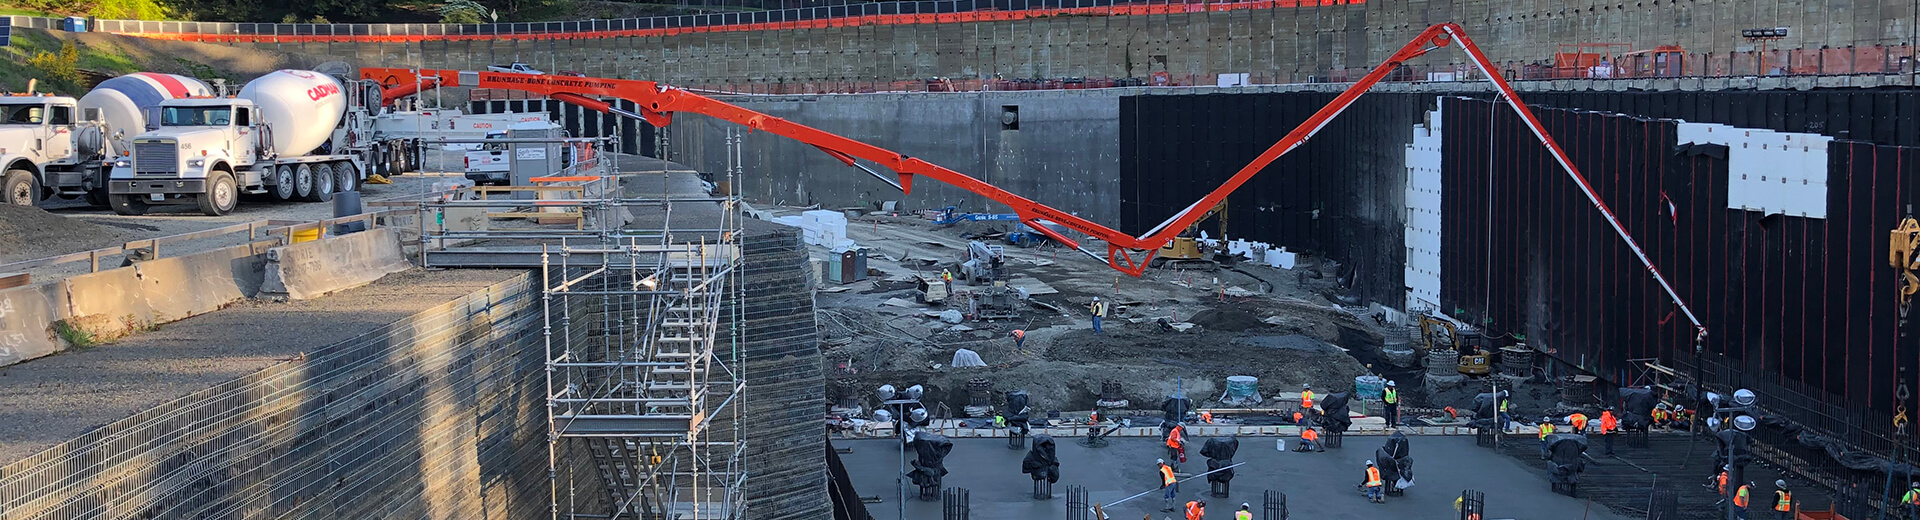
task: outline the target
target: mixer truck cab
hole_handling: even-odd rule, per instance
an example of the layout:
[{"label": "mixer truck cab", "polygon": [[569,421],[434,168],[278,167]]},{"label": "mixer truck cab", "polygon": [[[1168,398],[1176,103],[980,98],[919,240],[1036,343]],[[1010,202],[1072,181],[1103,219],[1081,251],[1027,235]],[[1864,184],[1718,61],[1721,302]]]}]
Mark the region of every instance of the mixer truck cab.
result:
[{"label": "mixer truck cab", "polygon": [[72,97],[41,95],[0,95],[0,188],[4,189],[2,202],[17,205],[30,205],[55,195],[72,198],[84,195],[100,181],[97,174],[104,162],[101,128],[96,110],[90,120],[82,120],[78,100]]},{"label": "mixer truck cab", "polygon": [[236,96],[175,99],[160,103],[158,128],[133,139],[130,167],[115,167],[109,187],[112,209],[121,214],[140,214],[157,204],[196,204],[204,214],[219,215],[235,210],[240,194],[264,194],[281,201],[330,201],[334,193],[357,190],[369,165],[378,160],[381,148],[402,149],[401,141],[376,138],[371,114],[379,109],[380,95],[377,85],[356,81],[344,83],[332,76],[312,71],[280,70],[250,81]]}]

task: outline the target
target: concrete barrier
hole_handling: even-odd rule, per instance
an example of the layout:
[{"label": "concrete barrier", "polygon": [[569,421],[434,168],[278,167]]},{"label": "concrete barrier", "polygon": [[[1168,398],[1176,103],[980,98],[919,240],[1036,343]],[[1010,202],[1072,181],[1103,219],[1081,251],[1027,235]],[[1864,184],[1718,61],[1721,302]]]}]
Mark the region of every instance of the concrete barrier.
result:
[{"label": "concrete barrier", "polygon": [[399,234],[391,229],[384,228],[273,248],[268,251],[263,292],[296,300],[315,298],[333,292],[369,284],[388,274],[403,271],[412,267],[403,254]]},{"label": "concrete barrier", "polygon": [[63,349],[66,343],[57,336],[53,323],[66,317],[67,308],[66,293],[61,284],[21,287],[0,291],[0,367],[48,355]]},{"label": "concrete barrier", "polygon": [[51,284],[0,291],[0,366],[7,366],[61,351],[73,345],[111,341],[145,328],[210,312],[260,292],[267,248],[276,242],[265,241],[177,257],[157,259],[130,266],[71,277]]}]

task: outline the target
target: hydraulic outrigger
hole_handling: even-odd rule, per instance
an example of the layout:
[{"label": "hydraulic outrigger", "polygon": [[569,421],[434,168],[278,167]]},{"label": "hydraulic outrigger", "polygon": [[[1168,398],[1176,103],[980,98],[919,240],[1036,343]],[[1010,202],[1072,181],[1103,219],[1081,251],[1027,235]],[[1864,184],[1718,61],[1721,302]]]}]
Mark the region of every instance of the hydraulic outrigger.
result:
[{"label": "hydraulic outrigger", "polygon": [[[1705,327],[1602,200],[1505,79],[1494,73],[1493,66],[1457,24],[1447,23],[1429,27],[1207,195],[1143,235],[1135,237],[1007,191],[967,175],[902,154],[697,94],[649,81],[427,69],[362,68],[361,78],[376,80],[391,88],[412,88],[434,82],[441,86],[521,90],[539,94],[602,112],[640,119],[661,128],[671,123],[674,112],[702,114],[807,143],[850,166],[860,169],[910,194],[915,176],[921,174],[1010,206],[1028,226],[1050,238],[1108,263],[1113,268],[1136,277],[1142,274],[1157,251],[1279,157],[1299,147],[1402,63],[1456,43],[1553,156],[1694,326],[1697,340],[1705,338]],[[1104,258],[1040,222],[1049,221],[1105,242],[1108,250]],[[621,110],[593,97],[613,97],[634,102],[640,113]],[[897,173],[897,182],[857,162],[864,159]]]}]

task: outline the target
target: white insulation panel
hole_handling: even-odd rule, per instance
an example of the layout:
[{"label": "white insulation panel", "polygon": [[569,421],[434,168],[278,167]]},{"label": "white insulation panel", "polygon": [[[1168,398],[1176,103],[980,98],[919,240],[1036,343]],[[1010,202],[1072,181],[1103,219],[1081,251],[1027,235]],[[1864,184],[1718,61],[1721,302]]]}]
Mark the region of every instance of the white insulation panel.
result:
[{"label": "white insulation panel", "polygon": [[1439,308],[1441,281],[1441,250],[1442,144],[1441,112],[1436,110],[1427,114],[1427,121],[1412,128],[1413,136],[1412,143],[1406,147],[1406,169],[1407,173],[1405,197],[1407,208],[1405,235],[1406,258],[1405,282],[1410,289],[1405,307],[1408,312]]},{"label": "white insulation panel", "polygon": [[1737,128],[1725,125],[1693,123],[1681,123],[1677,130],[1679,143],[1727,145],[1729,169],[1728,196],[1729,208],[1810,218],[1827,218],[1828,147],[1833,138],[1813,134],[1776,132],[1767,130]]}]

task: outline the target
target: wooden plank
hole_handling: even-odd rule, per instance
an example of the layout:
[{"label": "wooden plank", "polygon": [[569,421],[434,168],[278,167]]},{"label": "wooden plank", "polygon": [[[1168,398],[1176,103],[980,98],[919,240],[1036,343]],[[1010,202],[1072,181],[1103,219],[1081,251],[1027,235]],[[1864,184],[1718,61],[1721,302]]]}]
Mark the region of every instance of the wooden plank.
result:
[{"label": "wooden plank", "polygon": [[0,273],[0,289],[5,289],[23,286],[30,284],[30,274],[23,272],[13,272],[11,273]]}]

